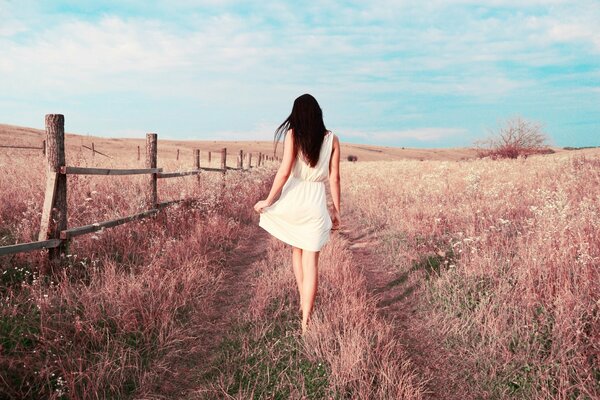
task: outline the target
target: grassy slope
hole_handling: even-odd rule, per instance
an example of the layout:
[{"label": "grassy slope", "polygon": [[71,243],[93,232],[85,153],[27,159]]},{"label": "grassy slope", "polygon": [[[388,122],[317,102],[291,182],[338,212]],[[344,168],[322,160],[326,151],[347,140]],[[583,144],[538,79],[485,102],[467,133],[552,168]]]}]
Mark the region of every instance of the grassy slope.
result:
[{"label": "grassy slope", "polygon": [[[470,148],[424,149],[366,145],[362,144],[342,143],[342,158],[351,155],[356,155],[359,161],[386,161],[407,159],[412,160],[429,160],[452,161],[471,159],[476,158],[476,152]],[[270,141],[223,141],[201,140],[161,140],[159,135],[159,164],[161,158],[174,159],[178,148],[180,152],[180,159],[192,165],[193,149],[201,149],[202,164],[206,162],[208,151],[219,152],[223,147],[227,147],[229,153],[228,164],[233,165],[236,161],[236,157],[239,151],[272,154],[274,144]],[[93,142],[97,150],[109,155],[114,158],[137,159],[137,145],[141,148],[143,158],[145,143],[145,139],[121,138],[108,138],[77,134],[67,133],[66,138],[67,152],[77,151],[85,156],[89,156],[90,151],[81,147],[83,145],[90,147]],[[31,128],[0,124],[0,144],[13,145],[40,146],[45,134],[43,130]],[[569,151],[561,148],[552,148],[559,154]],[[596,149],[587,149],[580,152],[595,152]],[[282,146],[278,146],[278,152],[281,156]],[[339,135],[344,142],[344,136],[342,131]]]},{"label": "grassy slope", "polygon": [[[342,157],[349,155],[356,155],[359,161],[373,161],[406,159],[427,160],[457,160],[474,158],[476,154],[472,149],[457,148],[453,149],[418,149],[345,143],[342,143]],[[193,149],[198,148],[202,150],[202,159],[206,161],[207,151],[218,152],[222,147],[227,147],[229,154],[228,163],[235,163],[235,158],[239,150],[272,154],[274,144],[270,141],[223,141],[179,140],[161,140],[159,135],[159,161],[162,157],[173,158],[179,148],[180,158],[192,161]],[[134,161],[137,157],[137,146],[141,146],[142,154],[142,162],[145,143],[145,139],[105,138],[67,133],[66,138],[67,152],[82,151],[81,145],[91,146],[92,141],[97,150],[107,154],[114,158],[130,158]],[[44,136],[44,131],[36,129],[0,124],[0,143],[5,144],[33,146],[40,146]],[[89,156],[89,150],[83,149],[84,154]],[[282,146],[278,146],[277,152],[281,153]],[[338,134],[343,142],[343,132]]]}]

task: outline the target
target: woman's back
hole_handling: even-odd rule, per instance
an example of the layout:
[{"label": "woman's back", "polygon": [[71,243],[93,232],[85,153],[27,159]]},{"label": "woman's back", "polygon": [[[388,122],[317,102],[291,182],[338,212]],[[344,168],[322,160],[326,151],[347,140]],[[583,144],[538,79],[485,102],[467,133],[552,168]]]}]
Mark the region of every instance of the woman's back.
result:
[{"label": "woman's back", "polygon": [[291,175],[296,178],[304,181],[317,182],[327,182],[329,171],[329,164],[331,156],[333,139],[333,133],[329,131],[325,134],[319,155],[319,159],[315,167],[311,167],[305,160],[301,152],[299,150]]}]

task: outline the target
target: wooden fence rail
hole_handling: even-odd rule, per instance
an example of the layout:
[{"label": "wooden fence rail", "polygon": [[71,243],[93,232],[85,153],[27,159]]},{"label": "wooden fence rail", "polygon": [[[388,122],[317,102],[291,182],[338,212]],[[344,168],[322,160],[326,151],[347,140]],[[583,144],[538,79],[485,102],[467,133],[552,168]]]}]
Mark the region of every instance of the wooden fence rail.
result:
[{"label": "wooden fence rail", "polygon": [[53,239],[49,240],[41,241],[34,242],[24,243],[7,246],[0,247],[0,256],[24,252],[54,248],[59,246],[63,242],[59,239]]},{"label": "wooden fence rail", "polygon": [[[157,168],[157,133],[148,133],[146,140],[146,168],[135,169],[91,168],[65,165],[64,116],[60,114],[49,114],[45,116],[46,126],[46,137],[43,148],[46,155],[47,167],[46,186],[38,241],[0,247],[0,256],[31,251],[47,249],[50,263],[42,268],[41,273],[48,273],[52,264],[58,262],[65,252],[68,241],[75,237],[154,216],[163,208],[176,204],[195,201],[192,199],[179,199],[162,202],[158,202],[157,180],[160,179],[199,175],[205,172],[219,172],[223,174],[222,189],[225,184],[225,176],[228,170],[249,171],[252,167],[252,156],[249,152],[247,168],[244,168],[244,152],[240,151],[237,167],[227,166],[227,148],[222,148],[221,153],[220,168],[200,167],[200,149],[194,149],[194,170],[170,172],[163,172],[162,168]],[[148,174],[147,210],[133,215],[73,228],[67,228],[67,175],[99,175],[110,176],[135,175]],[[264,161],[273,159],[259,153],[256,166],[264,165]],[[92,153],[99,153],[92,144]],[[208,152],[209,166],[212,152]],[[138,159],[141,150],[138,145]]]},{"label": "wooden fence rail", "polygon": [[107,228],[118,226],[130,222],[143,219],[154,215],[158,213],[158,209],[154,209],[121,218],[119,218],[103,222],[90,224],[84,226],[65,230],[60,232],[60,239],[64,240],[68,240],[74,237],[98,231]]},{"label": "wooden fence rail", "polygon": [[46,141],[44,140],[41,147],[33,146],[12,145],[0,145],[0,148],[19,149],[27,149],[42,150],[42,154],[45,155],[46,153]]},{"label": "wooden fence rail", "polygon": [[90,175],[132,175],[145,174],[158,173],[162,172],[162,168],[140,169],[115,169],[93,168],[63,166],[59,169],[61,174],[67,174]]},{"label": "wooden fence rail", "polygon": [[112,159],[112,157],[99,151],[95,149],[95,146],[93,142],[92,143],[91,147],[87,146],[82,144],[82,147],[92,151],[92,158],[96,153],[108,158]]}]

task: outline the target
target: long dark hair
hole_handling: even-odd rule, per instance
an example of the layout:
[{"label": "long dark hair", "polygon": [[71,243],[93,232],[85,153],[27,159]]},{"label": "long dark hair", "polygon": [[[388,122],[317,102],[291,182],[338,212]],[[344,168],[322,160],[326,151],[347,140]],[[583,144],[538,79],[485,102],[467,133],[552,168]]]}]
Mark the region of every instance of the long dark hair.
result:
[{"label": "long dark hair", "polygon": [[323,122],[322,111],[316,99],[311,94],[304,94],[295,99],[291,113],[287,119],[275,130],[275,149],[279,140],[287,133],[289,129],[293,129],[295,149],[294,158],[300,151],[309,165],[313,167],[317,165],[322,144],[327,130]]}]

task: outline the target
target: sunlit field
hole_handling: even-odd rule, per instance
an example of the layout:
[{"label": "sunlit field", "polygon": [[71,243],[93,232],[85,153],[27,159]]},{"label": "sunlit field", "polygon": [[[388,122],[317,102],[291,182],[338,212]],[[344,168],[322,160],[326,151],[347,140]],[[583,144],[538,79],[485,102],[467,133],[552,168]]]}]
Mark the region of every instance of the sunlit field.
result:
[{"label": "sunlit field", "polygon": [[[0,397],[69,399],[92,398],[304,398],[422,398],[422,385],[393,335],[390,324],[377,316],[375,303],[369,298],[361,270],[354,264],[344,239],[335,234],[321,259],[321,286],[312,329],[307,337],[300,337],[298,302],[288,248],[263,234],[260,244],[253,237],[259,230],[252,205],[265,195],[277,165],[268,164],[248,172],[228,172],[223,192],[220,172],[159,181],[159,201],[181,198],[196,199],[193,203],[169,208],[155,218],[75,238],[69,246],[63,268],[54,276],[40,276],[38,269],[46,256],[42,251],[1,257],[0,350]],[[41,155],[16,150],[3,152],[1,160],[0,245],[6,245],[36,240],[40,224],[45,164]],[[136,213],[145,210],[146,177],[68,176],[69,228]],[[114,167],[140,167],[135,161],[85,158],[85,153],[67,152],[67,165]],[[245,259],[236,247],[244,242],[264,248],[242,279],[230,258]],[[159,141],[159,166],[168,171],[191,167],[161,154]],[[230,290],[239,279],[247,280],[240,290]],[[217,295],[226,290],[231,298]],[[232,301],[240,307],[223,304]]]},{"label": "sunlit field", "polygon": [[390,275],[390,286],[405,280],[418,305],[415,331],[438,341],[446,356],[442,371],[463,386],[464,397],[490,398],[591,399],[600,396],[600,158],[597,152],[568,155],[540,156],[508,161],[419,162],[409,161],[349,164],[343,171],[345,207],[354,211],[352,224],[378,227],[380,261]]},{"label": "sunlit field", "polygon": [[[600,396],[600,156],[594,151],[555,154],[508,161],[476,160],[342,162],[342,232],[333,234],[320,259],[320,286],[311,327],[305,338],[300,336],[300,314],[289,249],[260,230],[252,205],[266,194],[277,165],[273,163],[247,172],[227,172],[224,189],[220,172],[158,181],[159,201],[190,197],[193,202],[168,208],[154,218],[75,238],[70,244],[61,270],[52,276],[40,276],[38,269],[45,257],[43,251],[0,257],[0,398],[61,399],[130,398],[240,399],[285,398],[419,399],[424,398],[519,398],[591,399]],[[37,239],[43,199],[45,162],[39,152],[5,150],[0,157],[0,246]],[[68,176],[69,228],[137,213],[145,209],[146,177]],[[372,292],[366,269],[379,269],[386,290],[402,284],[407,288],[396,299],[398,309],[416,307],[413,314],[382,313],[381,294]],[[137,160],[92,158],[83,151],[66,151],[69,166],[141,167]],[[158,166],[168,171],[192,169],[192,158],[175,160],[175,152],[161,153],[159,140]],[[354,254],[351,231],[371,231],[366,262]],[[422,371],[434,359],[447,392],[436,389],[435,378]],[[429,345],[418,349],[419,360],[413,363],[410,335]]]},{"label": "sunlit field", "polygon": [[[214,294],[221,284],[225,256],[235,245],[254,216],[247,205],[258,199],[266,188],[266,179],[272,174],[268,168],[259,168],[249,173],[228,173],[225,191],[221,192],[221,173],[159,181],[159,199],[166,200],[187,197],[198,200],[190,206],[173,206],[156,218],[129,224],[77,238],[69,246],[62,271],[53,277],[39,276],[38,268],[45,256],[40,252],[1,257],[0,348],[0,398],[108,398],[138,396],[160,392],[160,385],[173,379],[171,375],[179,361],[195,353],[199,336],[206,330],[206,317],[213,306]],[[41,155],[27,155],[16,151],[2,154],[0,186],[0,244],[5,245],[36,240],[41,216],[45,165]],[[68,182],[69,226],[73,227],[144,211],[145,179],[136,177],[106,177],[72,176]],[[76,154],[68,164],[86,166],[97,164]],[[117,160],[114,167],[128,167],[127,162]],[[160,165],[166,168],[174,165],[167,160]]]}]

